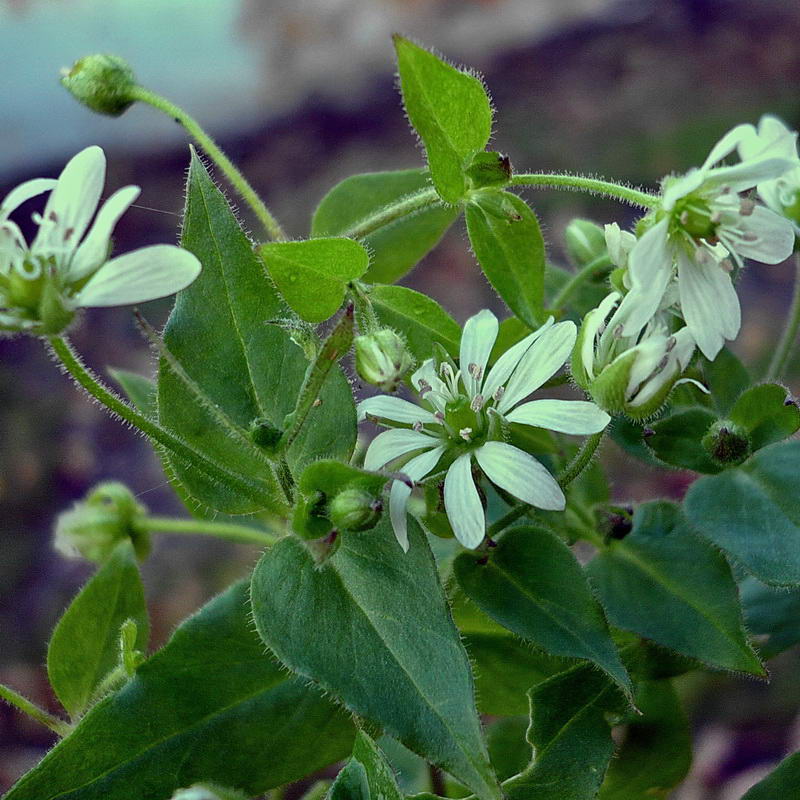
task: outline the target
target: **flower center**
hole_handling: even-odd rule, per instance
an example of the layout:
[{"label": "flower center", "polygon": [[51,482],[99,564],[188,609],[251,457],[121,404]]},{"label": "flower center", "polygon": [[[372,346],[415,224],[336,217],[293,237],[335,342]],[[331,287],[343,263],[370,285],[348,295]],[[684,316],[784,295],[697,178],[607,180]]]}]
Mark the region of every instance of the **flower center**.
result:
[{"label": "flower center", "polygon": [[467,442],[471,443],[484,434],[487,426],[485,414],[481,411],[482,405],[475,402],[480,396],[471,401],[468,397],[460,395],[454,399],[448,401],[445,407],[444,423],[451,437],[460,443]]},{"label": "flower center", "polygon": [[695,196],[690,195],[676,203],[675,214],[682,230],[694,239],[700,239],[713,240],[716,236],[719,220],[705,201]]}]

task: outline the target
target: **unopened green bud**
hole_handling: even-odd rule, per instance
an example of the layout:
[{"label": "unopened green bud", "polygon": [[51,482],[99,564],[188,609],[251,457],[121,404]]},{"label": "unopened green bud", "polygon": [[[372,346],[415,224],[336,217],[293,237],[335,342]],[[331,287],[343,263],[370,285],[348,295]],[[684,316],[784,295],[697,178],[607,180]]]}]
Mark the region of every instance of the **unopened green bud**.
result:
[{"label": "unopened green bud", "polygon": [[581,267],[588,264],[607,253],[606,239],[604,230],[598,225],[588,220],[578,218],[571,221],[565,229],[565,241],[567,252],[577,267]]},{"label": "unopened green bud", "polygon": [[69,70],[65,70],[60,82],[77,100],[96,112],[112,116],[120,116],[135,100],[132,94],[137,85],[133,71],[125,61],[117,56],[108,54],[96,54],[79,59]]},{"label": "unopened green bud", "polygon": [[282,431],[275,426],[268,420],[264,418],[256,418],[251,422],[249,430],[250,436],[254,443],[268,451],[274,451],[278,444],[282,435]]},{"label": "unopened green bud", "polygon": [[136,525],[147,513],[146,508],[137,502],[129,489],[120,483],[108,482],[99,485],[90,491],[84,500],[78,502],[68,511],[61,514],[56,523],[54,545],[59,552],[70,558],[84,558],[97,564],[105,561],[119,542],[130,539],[137,555],[141,560],[149,554],[150,544],[149,534]]},{"label": "unopened green bud", "polygon": [[348,488],[338,493],[329,504],[327,517],[337,530],[361,531],[371,529],[376,525],[382,515],[383,503],[381,499],[360,488]]},{"label": "unopened green bud", "polygon": [[712,424],[708,431],[702,440],[702,444],[713,460],[722,465],[733,466],[740,464],[748,457],[751,451],[751,445],[746,430],[729,420],[721,420]]},{"label": "unopened green bud", "polygon": [[378,386],[385,392],[394,391],[403,378],[412,367],[414,361],[403,338],[390,328],[383,328],[373,333],[356,337],[354,344],[355,350],[355,363],[358,374],[365,382]]},{"label": "unopened green bud", "polygon": [[512,174],[511,164],[509,158],[501,153],[481,151],[475,154],[466,169],[465,174],[469,181],[471,188],[476,189],[493,186],[502,186],[508,184]]}]

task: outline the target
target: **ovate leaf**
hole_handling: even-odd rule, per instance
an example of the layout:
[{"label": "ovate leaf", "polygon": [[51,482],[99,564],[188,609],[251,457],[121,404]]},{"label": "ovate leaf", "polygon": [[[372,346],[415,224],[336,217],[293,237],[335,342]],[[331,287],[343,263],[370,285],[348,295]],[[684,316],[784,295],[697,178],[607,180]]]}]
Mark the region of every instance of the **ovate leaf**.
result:
[{"label": "ovate leaf", "polygon": [[168,644],[138,669],[136,676],[122,689],[93,708],[70,735],[61,742],[5,796],[7,800],[130,800],[132,794],[152,800],[167,800],[175,790],[203,780],[238,787],[251,796],[297,779],[343,757],[350,751],[355,731],[350,718],[302,680],[293,678],[265,653],[263,645],[253,630],[247,603],[247,588],[240,584],[215,599],[179,627]]},{"label": "ovate leaf", "polygon": [[780,798],[790,798],[797,790],[800,785],[800,753],[796,753],[784,759],[773,772],[743,795],[742,800],[776,800]]},{"label": "ovate leaf", "polygon": [[452,317],[433,299],[406,287],[394,286],[373,286],[369,293],[369,297],[381,322],[405,335],[410,350],[419,363],[430,357],[434,343],[440,343],[452,357],[458,358],[461,329]]},{"label": "ovate leaf", "polygon": [[747,627],[756,639],[760,655],[765,659],[769,659],[800,642],[800,589],[787,590],[782,588],[767,586],[748,575],[740,584],[739,588]]},{"label": "ovate leaf", "polygon": [[530,767],[518,777],[507,781],[503,787],[508,800],[595,800],[614,749],[607,713],[619,713],[625,706],[622,697],[605,675],[589,666],[581,666],[555,676],[530,690],[531,718],[527,739],[534,750],[534,760]]},{"label": "ovate leaf", "polygon": [[319,323],[333,316],[342,305],[348,282],[361,276],[366,272],[369,262],[369,256],[362,245],[350,239],[333,237],[290,242],[273,242],[261,245],[258,251],[278,289],[288,304],[297,314],[308,322]]},{"label": "ovate leaf", "polygon": [[[362,174],[349,177],[335,186],[321,201],[314,214],[311,231],[313,237],[345,236],[356,225],[388,205],[394,205],[406,197],[430,188],[430,177],[426,169],[405,170]],[[407,273],[435,246],[458,215],[458,209],[438,202],[411,214],[402,215],[396,220],[377,229],[360,240],[371,253],[370,265],[363,277],[366,282],[393,283]]]},{"label": "ovate leaf", "polygon": [[785,387],[777,384],[763,384],[746,390],[737,400],[730,411],[729,418],[746,431],[753,451],[758,450],[768,445],[782,440],[790,436],[800,428],[800,410],[788,395]]},{"label": "ovate leaf", "polygon": [[[481,267],[489,281],[513,313],[529,326],[536,329],[543,321],[545,247],[538,221],[534,213],[522,199],[509,192],[482,192],[474,196],[466,206],[465,216],[470,242]],[[504,208],[498,211],[500,203]]]},{"label": "ovate leaf", "polygon": [[658,800],[667,796],[672,788],[686,776],[692,760],[691,741],[688,721],[675,691],[669,681],[646,681],[637,686],[636,705],[642,715],[631,715],[620,750],[612,761],[599,795],[599,800]]},{"label": "ovate leaf", "polygon": [[739,563],[764,583],[783,586],[800,586],[800,468],[800,442],[792,441],[774,444],[759,451],[741,466],[727,470],[716,476],[705,477],[692,485],[685,500],[686,515],[698,532],[731,555]]},{"label": "ovate leaf", "polygon": [[400,36],[394,36],[404,105],[410,121],[422,140],[426,150],[430,172],[436,189],[445,202],[456,203],[462,199],[466,190],[464,171],[465,161],[477,151],[484,149],[491,135],[492,113],[489,98],[481,82],[477,77],[451,66],[435,55]]},{"label": "ovate leaf", "polygon": [[722,555],[713,547],[696,536],[686,522],[678,506],[663,501],[644,504],[635,511],[633,531],[622,540],[614,541],[588,565],[587,570],[598,591],[611,623],[711,666],[764,676],[763,667],[747,640],[737,592],[730,568]]},{"label": "ovate leaf", "polygon": [[[213,405],[241,429],[247,430],[254,419],[265,419],[278,428],[293,407],[308,364],[301,348],[292,342],[287,332],[270,322],[288,315],[226,200],[195,155],[191,163],[187,187],[187,202],[182,244],[200,259],[203,269],[198,279],[178,296],[163,336],[166,346]],[[163,362],[158,379],[159,420],[217,463],[254,478],[268,474],[270,468],[221,425],[210,406],[199,404],[195,395]],[[348,458],[356,438],[355,408],[349,386],[339,367],[334,367],[323,388],[320,404],[287,454],[290,467],[295,471],[318,457]],[[206,506],[228,513],[247,513],[263,509],[269,498],[260,503],[209,480],[189,465],[173,461],[175,472],[194,498]]]},{"label": "ovate leaf", "polygon": [[449,614],[430,550],[417,525],[410,525],[411,545],[407,555],[400,550],[387,519],[371,531],[344,534],[337,552],[318,567],[301,540],[285,538],[263,555],[252,578],[252,606],[255,624],[263,640],[285,665],[304,678],[314,680],[352,711],[383,726],[386,732],[469,786],[480,798],[496,798],[498,791],[489,763],[474,702],[473,682],[468,659]]},{"label": "ovate leaf", "polygon": [[554,535],[544,529],[527,526],[512,529],[500,537],[486,562],[481,557],[466,551],[459,554],[454,563],[454,572],[465,594],[488,615],[509,630],[553,655],[587,659],[596,664],[627,692],[632,693],[631,683],[611,638],[601,609],[591,592],[582,569],[567,546]]},{"label": "ovate leaf", "polygon": [[144,652],[147,646],[149,625],[143,588],[134,551],[130,543],[126,541],[120,544],[75,598],[57,624],[48,647],[47,660],[48,677],[55,693],[72,718],[80,715],[89,705],[93,695],[106,676],[118,665],[120,657],[120,627],[129,619],[136,623],[137,631],[135,648]]},{"label": "ovate leaf", "polygon": [[364,731],[359,731],[353,749],[353,759],[364,765],[370,796],[373,800],[403,800],[403,796],[398,787],[393,771],[386,758],[374,741]]}]

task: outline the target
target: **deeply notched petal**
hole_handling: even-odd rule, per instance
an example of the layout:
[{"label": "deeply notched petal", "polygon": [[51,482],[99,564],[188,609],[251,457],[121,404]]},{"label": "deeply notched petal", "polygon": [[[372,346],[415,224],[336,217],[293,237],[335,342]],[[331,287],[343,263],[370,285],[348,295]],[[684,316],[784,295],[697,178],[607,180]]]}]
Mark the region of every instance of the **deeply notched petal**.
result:
[{"label": "deeply notched petal", "polygon": [[423,423],[440,424],[434,414],[418,405],[398,397],[383,395],[378,395],[362,401],[358,406],[358,421],[363,421],[368,416],[386,419],[402,423],[413,424],[418,422]]},{"label": "deeply notched petal", "polygon": [[579,401],[552,399],[541,399],[522,404],[505,416],[507,421],[574,435],[587,435],[596,433],[604,429],[610,421],[610,416],[593,403],[586,401]]},{"label": "deeply notched petal", "polygon": [[473,549],[481,543],[485,535],[485,517],[482,502],[472,476],[471,454],[467,453],[458,457],[449,468],[446,474],[444,485],[444,503],[448,519],[458,541],[467,548]]},{"label": "deeply notched petal", "polygon": [[470,317],[465,324],[461,339],[459,361],[463,382],[469,396],[472,397],[479,393],[490,354],[498,334],[499,326],[497,318],[491,311],[485,309]]},{"label": "deeply notched petal", "polygon": [[123,255],[109,261],[96,272],[76,298],[77,305],[85,307],[104,307],[140,303],[170,295],[186,287],[197,278],[201,270],[200,262],[194,255],[183,249],[172,245],[152,245]]},{"label": "deeply notched petal", "polygon": [[24,203],[31,199],[51,190],[56,186],[57,182],[55,179],[50,179],[40,178],[27,181],[14,188],[4,199],[0,207],[0,223]]},{"label": "deeply notched petal", "polygon": [[430,448],[438,445],[439,440],[423,433],[407,429],[390,429],[379,434],[370,444],[365,457],[364,468],[370,471],[377,470],[393,460],[416,450],[424,448]]}]

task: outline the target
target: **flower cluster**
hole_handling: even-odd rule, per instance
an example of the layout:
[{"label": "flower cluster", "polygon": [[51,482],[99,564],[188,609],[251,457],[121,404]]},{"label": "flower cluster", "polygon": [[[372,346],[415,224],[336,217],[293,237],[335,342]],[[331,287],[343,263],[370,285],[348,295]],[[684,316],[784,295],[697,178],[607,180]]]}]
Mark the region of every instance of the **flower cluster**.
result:
[{"label": "flower cluster", "polygon": [[[34,179],[19,186],[8,195],[0,206],[0,331],[57,334],[70,323],[78,308],[132,304],[167,296],[187,286],[198,276],[201,267],[194,255],[176,246],[155,244],[109,260],[113,227],[139,195],[139,187],[127,186],[117,191],[97,210],[105,179],[106,157],[99,147],[93,146],[82,150],[68,162],[58,179]],[[38,231],[30,245],[10,217],[23,203],[46,192],[50,194],[43,213],[36,217]]]},{"label": "flower cluster", "polygon": [[[366,453],[364,468],[374,470],[408,459],[398,467],[414,482],[438,470],[446,470],[444,482],[444,506],[455,536],[465,547],[476,548],[485,537],[485,510],[474,478],[482,473],[496,486],[524,502],[542,509],[560,510],[565,507],[565,495],[549,471],[530,454],[504,440],[508,422],[538,427],[570,434],[584,435],[602,431],[611,418],[591,402],[545,399],[522,402],[552,376],[565,362],[574,346],[577,332],[573,322],[554,323],[552,319],[508,350],[487,370],[489,358],[498,334],[498,319],[486,309],[466,321],[460,345],[459,362],[426,360],[410,379],[420,399],[419,405],[393,396],[376,396],[359,403],[359,419],[368,418],[389,428],[373,439]],[[399,543],[407,550],[406,507],[412,488],[404,480],[394,480],[390,494],[390,517]]]}]

